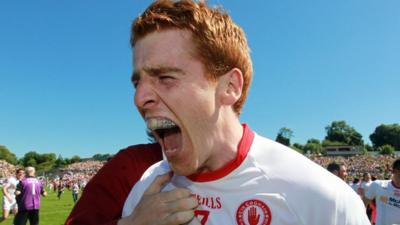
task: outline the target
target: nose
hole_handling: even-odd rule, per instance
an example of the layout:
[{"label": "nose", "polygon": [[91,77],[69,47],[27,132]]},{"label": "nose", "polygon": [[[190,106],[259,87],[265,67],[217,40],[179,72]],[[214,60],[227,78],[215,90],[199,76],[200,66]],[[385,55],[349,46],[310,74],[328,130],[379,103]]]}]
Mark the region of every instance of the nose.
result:
[{"label": "nose", "polygon": [[157,102],[157,94],[154,89],[154,88],[150,83],[143,80],[141,80],[137,85],[134,97],[134,101],[136,106],[139,110],[141,113],[145,110],[151,109]]}]

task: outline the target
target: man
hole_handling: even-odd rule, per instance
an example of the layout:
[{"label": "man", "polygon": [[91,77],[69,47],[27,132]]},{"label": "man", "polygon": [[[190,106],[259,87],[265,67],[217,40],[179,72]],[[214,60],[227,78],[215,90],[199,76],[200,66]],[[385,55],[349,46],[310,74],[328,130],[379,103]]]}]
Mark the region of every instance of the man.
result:
[{"label": "man", "polygon": [[243,30],[235,24],[227,14],[216,8],[208,7],[204,2],[182,1],[177,2],[165,0],[153,2],[140,17],[133,22],[131,43],[134,49],[134,71],[131,79],[135,87],[135,105],[158,142],[161,146],[166,159],[150,167],[132,189],[125,203],[121,219],[118,224],[227,224],[266,224],[270,225],[287,224],[305,224],[309,225],[332,224],[364,225],[369,223],[362,201],[348,185],[300,154],[282,145],[258,135],[251,130],[249,126],[240,122],[239,115],[246,98],[252,76],[252,66],[247,43]]},{"label": "man", "polygon": [[16,193],[19,199],[18,204],[19,210],[14,220],[14,225],[26,225],[28,219],[30,224],[31,225],[38,225],[39,223],[40,196],[40,195],[47,196],[47,194],[43,187],[42,183],[35,177],[35,167],[27,167],[26,170],[27,177],[25,178],[18,184]]},{"label": "man", "polygon": [[0,222],[8,218],[10,210],[12,210],[14,215],[16,215],[18,211],[18,206],[16,200],[15,191],[18,184],[21,179],[23,179],[24,175],[24,169],[20,168],[16,170],[16,177],[9,177],[4,185],[2,189],[3,193],[3,216],[0,220]]},{"label": "man", "polygon": [[339,164],[335,162],[331,162],[333,163],[328,164],[327,169],[329,171],[341,179],[346,182],[347,174],[347,169],[345,165],[343,164]]},{"label": "man", "polygon": [[74,204],[76,204],[77,200],[78,200],[79,190],[80,189],[78,185],[78,182],[76,181],[74,181],[72,187],[72,195]]},{"label": "man", "polygon": [[[360,184],[358,190],[357,188],[357,193],[360,194],[361,197],[363,197],[363,193],[367,192],[368,189],[372,183],[371,177],[370,173],[366,172],[364,173],[363,174],[363,178]],[[372,215],[377,213],[375,212],[376,208],[374,202],[370,202],[372,203],[366,205],[367,210],[367,214],[371,222],[375,221],[372,219],[374,218]]]},{"label": "man", "polygon": [[391,180],[377,180],[372,182],[372,183],[364,193],[362,192],[364,199],[367,205],[371,200],[375,199],[376,203],[377,212],[376,217],[376,225],[396,224],[400,224],[400,157],[393,162],[391,172],[392,170],[392,175]]}]

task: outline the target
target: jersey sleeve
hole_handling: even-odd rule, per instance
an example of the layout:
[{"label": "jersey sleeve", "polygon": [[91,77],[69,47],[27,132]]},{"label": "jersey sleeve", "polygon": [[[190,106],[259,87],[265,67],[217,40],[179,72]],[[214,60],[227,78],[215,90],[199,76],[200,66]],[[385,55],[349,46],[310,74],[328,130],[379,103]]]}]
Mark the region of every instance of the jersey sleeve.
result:
[{"label": "jersey sleeve", "polygon": [[121,216],[124,203],[133,186],[140,178],[145,170],[153,164],[163,159],[159,145],[155,144],[143,145],[132,146],[126,149],[122,150],[117,154],[99,170],[97,174],[92,178],[84,189],[81,197],[66,220],[65,225],[116,225]]}]

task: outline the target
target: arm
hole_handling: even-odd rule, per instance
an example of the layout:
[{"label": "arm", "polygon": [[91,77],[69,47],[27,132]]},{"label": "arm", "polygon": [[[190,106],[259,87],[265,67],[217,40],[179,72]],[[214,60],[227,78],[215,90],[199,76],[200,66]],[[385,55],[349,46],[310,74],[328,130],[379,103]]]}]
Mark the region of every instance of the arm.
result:
[{"label": "arm", "polygon": [[6,197],[10,203],[12,200],[10,193],[8,192],[8,188],[9,188],[11,184],[8,182],[3,186],[2,192],[3,190],[3,195],[6,196]]},{"label": "arm", "polygon": [[82,224],[89,225],[116,225],[121,216],[122,210],[126,199],[134,184],[139,180],[143,173],[148,167],[162,159],[161,148],[157,145],[142,145],[132,146],[119,152],[93,177],[84,189],[81,197],[66,220],[65,225],[78,225]]},{"label": "arm", "polygon": [[368,188],[369,189],[362,189],[360,194],[365,205],[366,207],[369,204],[371,204],[373,199],[375,198],[377,189],[378,189],[379,185],[378,181],[374,181]]},{"label": "arm", "polygon": [[21,194],[23,188],[22,184],[21,180],[20,183],[19,181],[16,187],[15,195],[17,196]]},{"label": "arm", "polygon": [[365,206],[366,206],[371,203],[372,199],[369,199],[365,197],[365,188],[361,187],[358,189],[358,193],[363,201]]}]

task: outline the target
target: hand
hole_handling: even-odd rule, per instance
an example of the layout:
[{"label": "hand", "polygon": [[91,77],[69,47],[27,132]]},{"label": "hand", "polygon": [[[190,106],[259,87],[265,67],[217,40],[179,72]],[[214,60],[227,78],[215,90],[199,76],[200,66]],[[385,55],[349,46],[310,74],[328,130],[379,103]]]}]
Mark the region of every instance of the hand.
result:
[{"label": "hand", "polygon": [[188,189],[179,188],[166,192],[160,192],[163,186],[171,180],[171,176],[169,173],[162,175],[157,177],[144,193],[140,201],[130,216],[123,218],[118,221],[118,225],[177,225],[189,222],[194,216],[194,208],[198,207],[198,202]]},{"label": "hand", "polygon": [[258,215],[257,212],[257,211],[255,207],[251,207],[248,212],[248,220],[250,225],[257,225],[259,221],[260,217],[259,213]]}]

